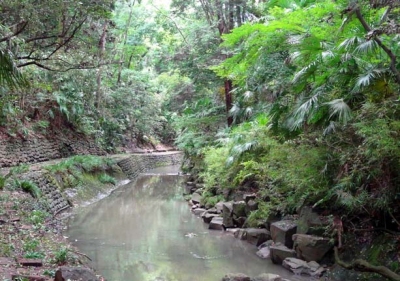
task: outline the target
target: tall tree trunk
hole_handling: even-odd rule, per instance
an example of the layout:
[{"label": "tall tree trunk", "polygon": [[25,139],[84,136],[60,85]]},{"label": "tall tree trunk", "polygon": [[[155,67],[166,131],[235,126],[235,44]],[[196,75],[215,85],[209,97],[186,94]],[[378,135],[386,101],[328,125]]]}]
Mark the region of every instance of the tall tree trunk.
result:
[{"label": "tall tree trunk", "polygon": [[102,100],[102,90],[101,86],[102,78],[101,80],[102,74],[103,66],[102,66],[104,58],[105,49],[107,33],[108,23],[108,21],[106,21],[103,26],[102,34],[100,38],[98,46],[99,50],[99,67],[98,69],[96,83],[97,81],[97,88],[96,93],[95,106],[98,111],[100,111],[101,104]]},{"label": "tall tree trunk", "polygon": [[[127,39],[130,25],[131,25],[133,13],[133,8],[135,4],[136,0],[133,0],[129,5],[130,8],[129,15],[126,25],[125,31],[123,37],[123,44],[121,54],[119,69],[118,71],[117,84],[120,84],[121,80],[121,75],[124,63],[125,57],[125,50],[124,52],[125,47],[127,44]],[[134,56],[131,53],[128,65],[128,69],[130,66],[132,57]]]}]

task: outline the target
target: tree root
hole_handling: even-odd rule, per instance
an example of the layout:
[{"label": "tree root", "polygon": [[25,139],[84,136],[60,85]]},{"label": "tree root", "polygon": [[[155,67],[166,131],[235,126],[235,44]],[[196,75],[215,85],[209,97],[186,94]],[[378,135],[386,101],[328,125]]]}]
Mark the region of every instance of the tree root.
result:
[{"label": "tree root", "polygon": [[375,266],[371,264],[365,260],[361,259],[357,259],[349,263],[343,262],[345,261],[340,260],[338,250],[338,248],[334,246],[334,250],[335,262],[342,267],[346,269],[353,270],[351,269],[361,272],[371,272],[376,273],[389,279],[389,280],[400,281],[400,275],[399,275],[392,271],[388,268],[384,266]]}]

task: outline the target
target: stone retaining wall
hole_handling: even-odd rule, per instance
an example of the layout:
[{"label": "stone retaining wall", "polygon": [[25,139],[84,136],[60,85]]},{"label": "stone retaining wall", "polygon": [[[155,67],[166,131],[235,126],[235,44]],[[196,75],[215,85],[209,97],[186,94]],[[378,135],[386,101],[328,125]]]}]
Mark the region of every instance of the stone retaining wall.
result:
[{"label": "stone retaining wall", "polygon": [[23,163],[35,163],[40,162],[77,155],[84,155],[88,154],[95,155],[105,155],[104,151],[98,148],[94,143],[82,138],[76,136],[68,139],[57,139],[59,138],[52,139],[40,138],[29,140],[17,140],[15,139],[7,141],[0,141],[0,167],[7,167],[16,166]]},{"label": "stone retaining wall", "polygon": [[119,161],[118,164],[129,179],[134,180],[138,177],[139,174],[158,167],[168,166],[175,165],[180,165],[183,160],[183,154],[179,152],[171,152],[173,153],[157,154],[149,154],[133,155],[126,159]]},{"label": "stone retaining wall", "polygon": [[[135,180],[140,174],[154,168],[173,165],[178,165],[182,162],[183,154],[178,152],[173,153],[159,154],[147,154],[133,155],[116,163],[121,167],[122,170],[130,180]],[[60,189],[61,183],[48,172],[44,170],[39,170],[41,171],[30,172],[20,177],[24,180],[28,180],[33,182],[42,190],[42,196],[46,200],[48,211],[53,214],[56,214],[72,206]]]}]

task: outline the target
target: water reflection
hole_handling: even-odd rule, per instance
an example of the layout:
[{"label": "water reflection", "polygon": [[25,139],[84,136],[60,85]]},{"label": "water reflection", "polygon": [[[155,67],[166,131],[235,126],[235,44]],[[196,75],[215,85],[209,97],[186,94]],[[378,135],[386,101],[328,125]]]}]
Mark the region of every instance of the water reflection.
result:
[{"label": "water reflection", "polygon": [[146,175],[141,177],[133,184],[129,184],[120,188],[109,197],[87,208],[70,221],[69,229],[66,233],[78,248],[92,258],[94,267],[110,281],[124,281],[128,280],[139,281],[203,281],[220,280],[227,272],[240,272],[254,276],[266,272],[279,274],[287,277],[291,276],[286,270],[258,258],[255,254],[254,246],[236,239],[222,232],[208,230],[206,225],[188,211],[188,207],[182,197],[182,178],[175,175]]}]

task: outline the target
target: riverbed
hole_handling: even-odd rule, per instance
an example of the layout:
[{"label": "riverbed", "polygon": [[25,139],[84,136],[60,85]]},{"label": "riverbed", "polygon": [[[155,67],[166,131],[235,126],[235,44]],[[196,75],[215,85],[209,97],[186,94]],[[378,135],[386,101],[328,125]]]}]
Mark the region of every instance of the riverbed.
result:
[{"label": "riverbed", "polygon": [[275,273],[291,280],[306,280],[298,276],[294,276],[280,266],[272,264],[270,260],[264,260],[255,255],[256,247],[244,241],[238,240],[231,235],[222,231],[208,230],[208,226],[190,212],[188,206],[183,197],[183,177],[178,175],[178,166],[155,170],[139,177],[136,181],[120,187],[108,197],[81,210],[70,219],[66,234],[73,245],[92,259],[92,266],[109,281],[218,281],[227,273],[243,273],[253,277],[263,273]]}]

